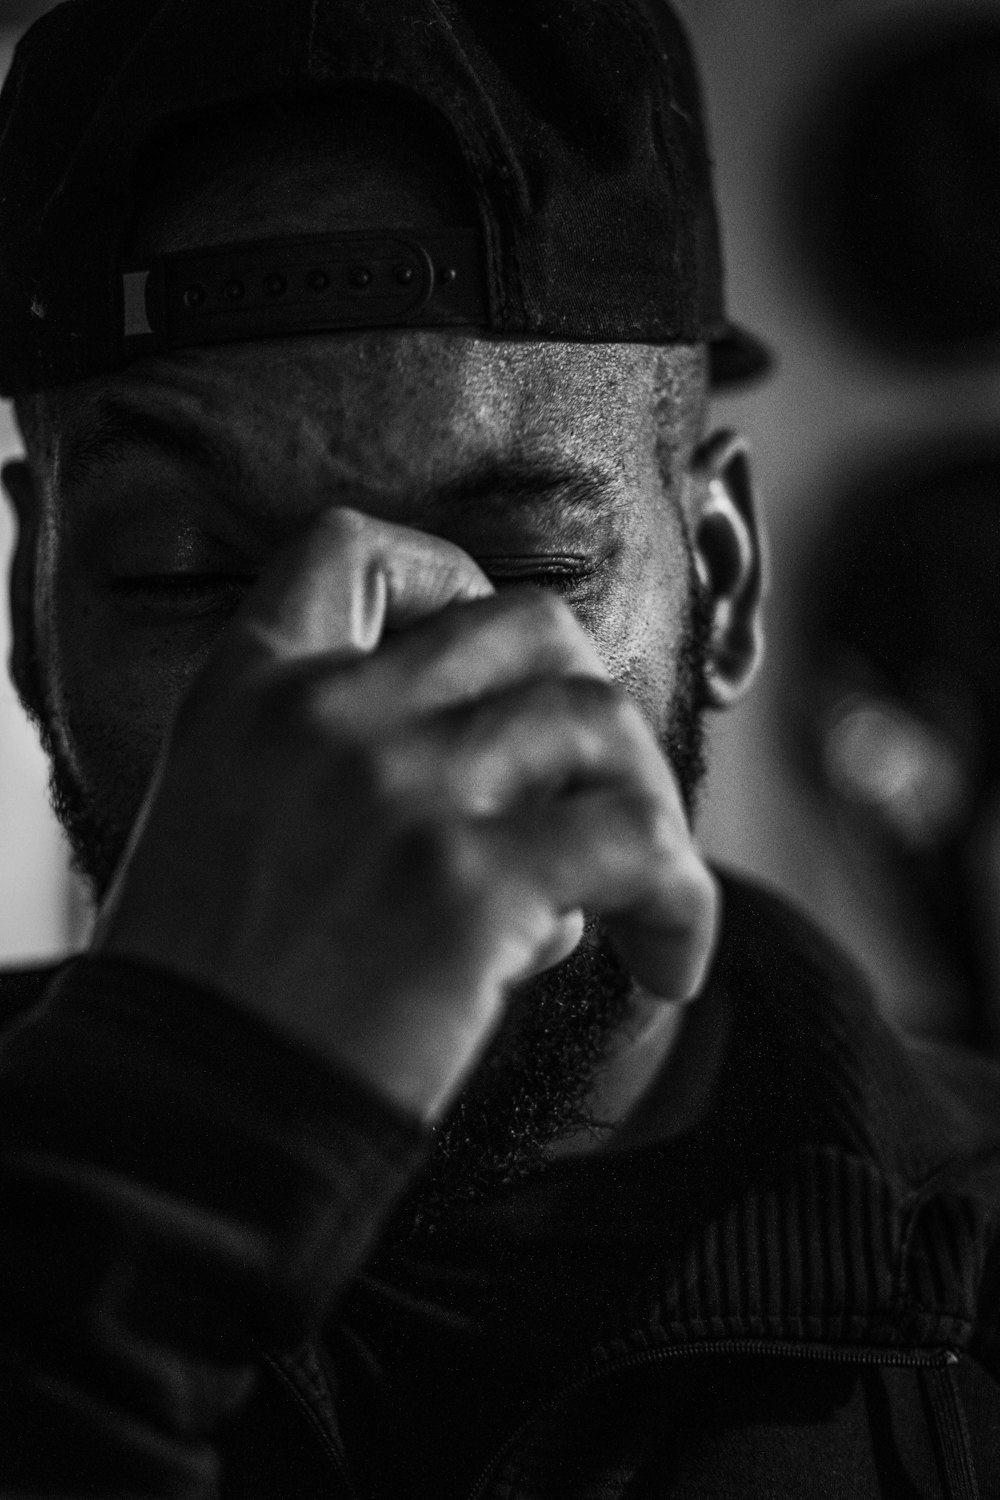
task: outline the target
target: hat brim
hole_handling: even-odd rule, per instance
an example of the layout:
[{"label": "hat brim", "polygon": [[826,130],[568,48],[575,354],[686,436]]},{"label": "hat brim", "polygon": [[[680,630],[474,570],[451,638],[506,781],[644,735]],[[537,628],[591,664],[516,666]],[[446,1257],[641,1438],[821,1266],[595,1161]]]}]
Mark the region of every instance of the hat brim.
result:
[{"label": "hat brim", "polygon": [[723,332],[709,341],[709,362],[710,386],[714,391],[750,383],[764,378],[773,372],[776,361],[773,353],[764,342],[739,325],[729,323]]}]

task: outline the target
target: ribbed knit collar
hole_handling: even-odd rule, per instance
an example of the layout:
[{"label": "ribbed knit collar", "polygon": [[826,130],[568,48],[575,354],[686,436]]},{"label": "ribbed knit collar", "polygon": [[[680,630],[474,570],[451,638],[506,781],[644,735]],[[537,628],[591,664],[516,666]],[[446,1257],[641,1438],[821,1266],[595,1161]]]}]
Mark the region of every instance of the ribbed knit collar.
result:
[{"label": "ribbed knit collar", "polygon": [[567,1310],[557,1308],[559,1268],[590,1263],[599,1333],[588,1355],[593,1363],[669,1344],[721,1339],[757,1339],[902,1348],[975,1346],[989,1363],[1000,1358],[996,1245],[1000,1194],[1000,1068],[907,1043],[879,1017],[865,980],[825,937],[783,903],[740,880],[723,876],[726,916],[720,951],[703,1000],[729,1033],[710,1108],[690,1130],[658,1145],[555,1165],[541,1180],[511,1190],[491,1206],[457,1216],[431,1254],[451,1267],[473,1264],[477,1249],[497,1265],[499,1284],[483,1292],[495,1303],[509,1295],[515,1319],[567,1324]]},{"label": "ribbed knit collar", "polygon": [[[470,1245],[485,1246],[515,1288],[525,1266],[524,1296],[543,1313],[549,1299],[543,1266],[583,1255],[603,1271],[593,1302],[601,1331],[589,1354],[596,1362],[649,1348],[695,1340],[752,1338],[907,1347],[969,1347],[1000,1372],[1000,1068],[971,1057],[906,1042],[880,1018],[866,982],[833,944],[786,904],[740,879],[722,875],[726,914],[720,950],[702,1004],[728,1037],[709,1109],[689,1131],[656,1146],[554,1166],[542,1181],[513,1190],[497,1203],[456,1222],[433,1256],[464,1259]],[[40,997],[52,968],[3,974],[1,1008],[11,1021]]]}]

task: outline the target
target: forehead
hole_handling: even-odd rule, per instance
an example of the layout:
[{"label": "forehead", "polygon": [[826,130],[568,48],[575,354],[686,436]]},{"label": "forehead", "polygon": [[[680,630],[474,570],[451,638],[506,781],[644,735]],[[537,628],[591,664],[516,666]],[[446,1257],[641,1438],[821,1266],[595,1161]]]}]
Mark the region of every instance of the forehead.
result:
[{"label": "forehead", "polygon": [[[231,345],[178,357],[142,360],[119,374],[55,392],[48,400],[58,470],[64,481],[82,463],[133,461],[145,446],[163,452],[171,443],[149,442],[150,435],[178,435],[173,451],[183,455],[185,437],[209,459],[247,465],[276,479],[293,467],[302,476],[321,470],[355,483],[368,478],[387,489],[444,483],[454,475],[500,458],[523,467],[598,465],[610,479],[628,478],[651,454],[669,412],[656,411],[659,361],[647,346],[593,345],[498,341],[467,334],[394,331],[360,335],[321,335]],[[669,354],[676,394],[695,389],[701,372],[700,351],[680,347]],[[678,394],[673,415],[679,431],[684,426],[684,403]]]}]

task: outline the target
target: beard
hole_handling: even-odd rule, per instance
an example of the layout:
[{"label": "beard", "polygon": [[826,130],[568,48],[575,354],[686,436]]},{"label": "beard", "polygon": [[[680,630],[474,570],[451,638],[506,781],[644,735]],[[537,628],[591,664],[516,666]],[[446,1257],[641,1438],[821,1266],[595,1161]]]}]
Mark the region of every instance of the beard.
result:
[{"label": "beard", "polygon": [[[512,990],[504,1017],[480,1064],[449,1114],[436,1126],[428,1165],[413,1195],[402,1206],[394,1224],[407,1237],[429,1232],[456,1207],[487,1201],[507,1186],[540,1174],[548,1163],[547,1149],[554,1141],[600,1125],[586,1105],[596,1074],[628,1014],[634,986],[630,973],[596,917],[588,917],[582,940],[567,960]],[[689,557],[689,603],[678,655],[674,689],[660,743],[674,774],[689,821],[693,822],[698,792],[706,772],[704,715],[708,702],[706,670],[712,626],[712,606]],[[103,814],[79,785],[61,739],[48,719],[28,706],[51,764],[50,791],[53,808],[69,840],[75,867],[100,901],[109,887],[131,831]]]},{"label": "beard", "polygon": [[[436,1129],[427,1167],[415,1189],[396,1214],[389,1237],[406,1241],[428,1236],[457,1208],[487,1202],[510,1185],[541,1175],[549,1165],[548,1147],[560,1139],[607,1124],[594,1116],[588,1104],[595,1077],[629,1013],[634,989],[633,977],[597,917],[587,917],[583,939],[567,960],[512,990],[502,1021],[479,1065],[453,1107]],[[689,822],[693,824],[699,790],[706,772],[705,714],[709,701],[706,672],[712,628],[712,605],[691,564],[689,612],[680,646],[675,686],[661,747],[673,770]]]}]

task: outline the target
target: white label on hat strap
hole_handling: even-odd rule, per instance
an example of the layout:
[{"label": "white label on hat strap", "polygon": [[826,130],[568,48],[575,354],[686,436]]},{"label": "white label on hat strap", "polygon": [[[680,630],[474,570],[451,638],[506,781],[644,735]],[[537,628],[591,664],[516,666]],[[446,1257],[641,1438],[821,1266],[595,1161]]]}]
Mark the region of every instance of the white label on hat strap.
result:
[{"label": "white label on hat strap", "polygon": [[123,273],[124,337],[153,334],[146,308],[146,286],[150,272],[146,270]]}]

